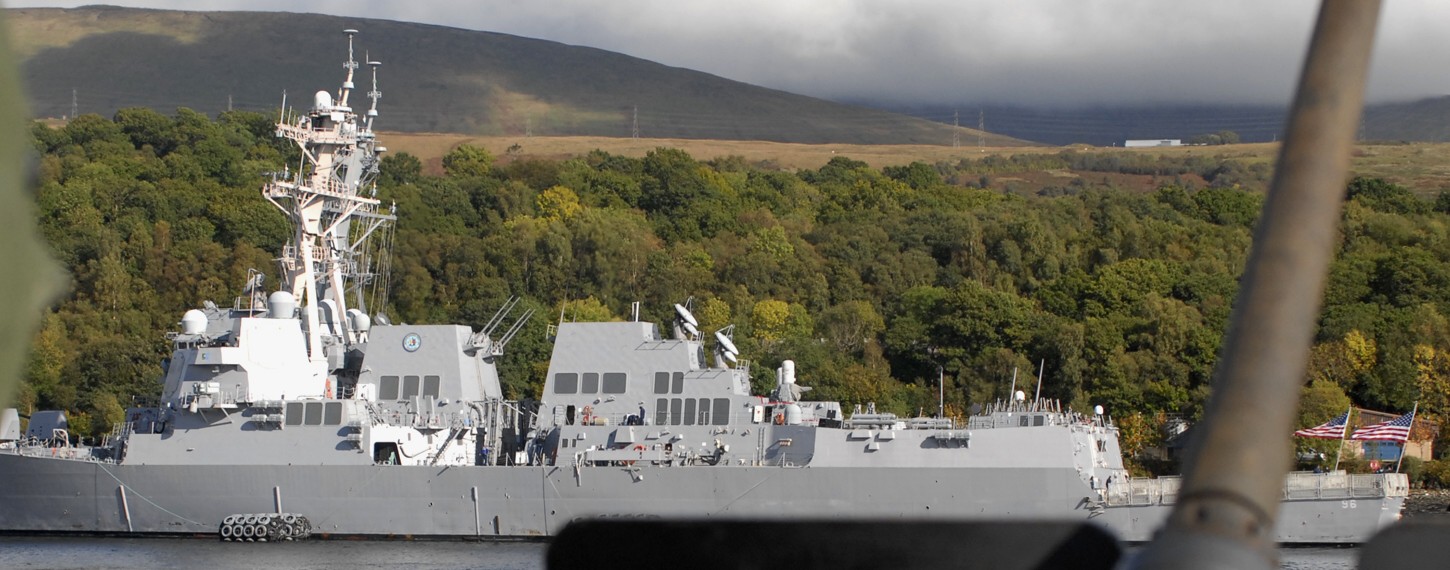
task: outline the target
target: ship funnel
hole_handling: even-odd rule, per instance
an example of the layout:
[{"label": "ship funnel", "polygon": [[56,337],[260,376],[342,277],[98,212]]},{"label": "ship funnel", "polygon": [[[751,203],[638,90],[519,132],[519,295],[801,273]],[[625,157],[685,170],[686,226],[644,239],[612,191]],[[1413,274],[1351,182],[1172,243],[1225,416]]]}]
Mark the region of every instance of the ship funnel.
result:
[{"label": "ship funnel", "polygon": [[268,300],[268,317],[275,319],[283,319],[294,318],[297,308],[297,304],[295,299],[291,293],[284,291],[276,291],[269,295]]},{"label": "ship funnel", "polygon": [[181,320],[182,333],[188,335],[198,335],[205,332],[207,325],[207,318],[203,312],[194,308],[185,312]]}]

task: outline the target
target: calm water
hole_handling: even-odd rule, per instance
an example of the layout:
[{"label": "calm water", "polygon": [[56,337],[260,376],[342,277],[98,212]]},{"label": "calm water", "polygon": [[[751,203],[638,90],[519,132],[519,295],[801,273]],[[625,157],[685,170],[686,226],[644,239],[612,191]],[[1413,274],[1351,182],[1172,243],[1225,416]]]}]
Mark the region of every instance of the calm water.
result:
[{"label": "calm water", "polygon": [[[546,545],[538,542],[514,543],[311,541],[278,544],[228,543],[206,539],[42,538],[20,537],[0,537],[0,569],[85,569],[106,568],[126,570],[277,568],[358,570],[385,569],[425,570],[442,569],[533,570],[542,569]],[[1283,550],[1283,568],[1297,570],[1336,570],[1353,568],[1358,549],[1295,548]]]},{"label": "calm water", "polygon": [[439,569],[533,570],[543,568],[546,544],[535,542],[480,543],[441,541],[413,542],[391,541],[315,541],[272,543],[232,543],[206,539],[56,538],[0,537],[0,567],[8,570],[31,569],[91,569],[104,568],[127,570],[281,568],[316,570],[358,570],[381,569],[430,570]]}]

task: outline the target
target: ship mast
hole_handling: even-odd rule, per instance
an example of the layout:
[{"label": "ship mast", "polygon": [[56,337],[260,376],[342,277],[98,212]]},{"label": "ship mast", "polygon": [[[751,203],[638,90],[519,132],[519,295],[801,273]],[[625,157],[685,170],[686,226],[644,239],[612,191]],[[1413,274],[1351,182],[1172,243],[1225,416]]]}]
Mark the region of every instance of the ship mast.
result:
[{"label": "ship mast", "polygon": [[[367,257],[369,238],[395,221],[394,207],[384,214],[375,196],[378,153],[386,149],[377,146],[370,126],[377,113],[376,62],[369,62],[373,70],[373,103],[364,124],[348,105],[357,64],[353,55],[353,38],[357,30],[343,30],[348,39],[348,59],[342,64],[347,73],[335,100],[327,91],[318,91],[308,114],[291,119],[285,112],[277,124],[277,136],[296,142],[303,157],[296,173],[273,176],[263,189],[263,195],[286,215],[294,226],[294,237],[279,260],[287,288],[301,306],[310,361],[327,360],[324,345],[350,345],[366,340],[349,317],[348,282],[361,287],[373,277]],[[359,309],[363,302],[360,294],[355,296]]]}]

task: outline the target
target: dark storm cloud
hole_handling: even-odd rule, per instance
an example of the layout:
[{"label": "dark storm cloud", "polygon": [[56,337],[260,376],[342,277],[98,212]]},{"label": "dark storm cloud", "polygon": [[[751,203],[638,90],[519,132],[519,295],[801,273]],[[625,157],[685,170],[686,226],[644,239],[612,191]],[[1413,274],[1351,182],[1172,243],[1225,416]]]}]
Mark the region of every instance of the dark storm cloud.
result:
[{"label": "dark storm cloud", "polygon": [[[515,34],[601,48],[755,84],[826,98],[916,104],[961,102],[1069,105],[1208,102],[1213,103],[1267,103],[1288,101],[1318,5],[1308,0],[1220,0],[1213,2],[1163,2],[1159,0],[1018,0],[921,0],[907,3],[864,0],[738,0],[730,2],[681,2],[673,0],[565,0],[550,2],[450,0],[403,2],[392,0],[138,0],[118,3],[134,6],[196,10],[256,10],[301,11],[421,22]],[[1386,3],[1371,72],[1370,99],[1380,101],[1450,94],[1450,75],[1428,63],[1450,59],[1450,35],[1442,31],[1450,16],[1450,3],[1437,0],[1396,0]],[[72,6],[86,3],[33,1],[10,4]]]}]

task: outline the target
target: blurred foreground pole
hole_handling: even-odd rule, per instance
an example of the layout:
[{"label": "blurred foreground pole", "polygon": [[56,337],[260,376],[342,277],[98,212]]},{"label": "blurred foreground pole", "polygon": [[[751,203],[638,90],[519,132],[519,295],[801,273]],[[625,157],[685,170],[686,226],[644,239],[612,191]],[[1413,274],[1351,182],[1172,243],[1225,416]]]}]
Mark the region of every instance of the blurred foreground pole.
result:
[{"label": "blurred foreground pole", "polygon": [[1214,391],[1187,458],[1183,488],[1166,526],[1130,565],[1139,568],[1278,568],[1274,529],[1290,459],[1292,427],[1328,269],[1334,251],[1351,150],[1362,107],[1364,83],[1380,6],[1380,0],[1324,0],[1290,115],[1274,179],[1261,216],[1214,381]]},{"label": "blurred foreground pole", "polygon": [[3,16],[0,12],[0,410],[10,404],[44,304],[54,296],[60,273],[39,240],[36,232],[35,209],[30,181],[28,123]]}]

